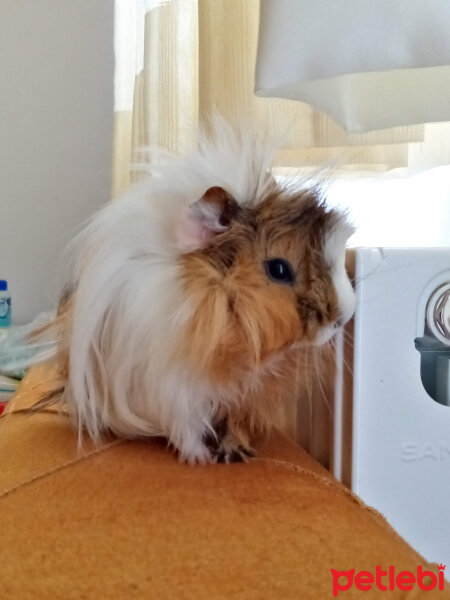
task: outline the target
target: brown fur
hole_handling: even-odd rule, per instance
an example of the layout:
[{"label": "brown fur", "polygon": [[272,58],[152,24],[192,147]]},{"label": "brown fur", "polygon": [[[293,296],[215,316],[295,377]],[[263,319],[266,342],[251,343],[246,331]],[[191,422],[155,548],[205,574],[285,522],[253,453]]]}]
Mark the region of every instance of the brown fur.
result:
[{"label": "brown fur", "polygon": [[[314,339],[319,328],[335,321],[338,315],[337,298],[328,268],[324,263],[322,249],[325,235],[333,228],[336,214],[326,210],[314,191],[291,195],[284,193],[274,193],[255,208],[240,208],[229,228],[215,238],[208,248],[183,256],[182,261],[186,291],[195,308],[193,317],[188,325],[180,353],[199,374],[206,374],[218,389],[234,388],[241,396],[230,408],[225,406],[219,418],[229,417],[229,423],[244,423],[253,430],[276,420],[275,416],[283,401],[294,393],[296,377],[304,359],[301,350],[293,348],[294,344],[309,343]],[[264,260],[277,257],[288,259],[297,274],[294,286],[281,285],[270,280],[264,269]],[[261,384],[252,391],[248,390],[248,376],[257,376]],[[277,362],[273,371],[265,367],[271,360]]]},{"label": "brown fur", "polygon": [[[206,249],[185,255],[182,260],[186,290],[196,309],[185,338],[187,347],[182,349],[183,356],[189,355],[192,365],[209,371],[212,377],[222,383],[239,371],[259,367],[273,355],[288,348],[296,342],[313,340],[319,327],[335,320],[337,316],[337,299],[330,275],[322,257],[322,241],[327,228],[332,228],[334,214],[326,211],[316,199],[308,196],[289,199],[276,196],[267,199],[258,209],[242,209],[235,222]],[[296,271],[296,281],[294,286],[281,285],[269,280],[263,266],[264,259],[282,257],[288,259]]]},{"label": "brown fur", "polygon": [[69,362],[68,339],[69,330],[72,317],[73,304],[72,295],[66,288],[62,295],[59,303],[56,317],[47,324],[34,330],[30,335],[30,339],[45,339],[46,336],[57,337],[60,341],[58,354],[50,361],[54,366],[54,385],[51,389],[44,393],[40,400],[33,408],[35,410],[42,410],[55,403],[63,396],[68,378],[69,374]]}]

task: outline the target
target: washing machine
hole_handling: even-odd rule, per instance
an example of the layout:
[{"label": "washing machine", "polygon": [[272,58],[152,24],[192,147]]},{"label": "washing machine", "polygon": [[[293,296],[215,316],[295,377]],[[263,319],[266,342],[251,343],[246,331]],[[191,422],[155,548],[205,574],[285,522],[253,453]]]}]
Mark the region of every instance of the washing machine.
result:
[{"label": "washing machine", "polygon": [[351,343],[344,352],[341,338],[341,355],[338,360],[334,452],[334,473],[342,479],[348,478],[347,484],[369,505],[381,512],[395,529],[428,561],[450,565],[450,248],[359,248],[354,251],[357,304]]}]

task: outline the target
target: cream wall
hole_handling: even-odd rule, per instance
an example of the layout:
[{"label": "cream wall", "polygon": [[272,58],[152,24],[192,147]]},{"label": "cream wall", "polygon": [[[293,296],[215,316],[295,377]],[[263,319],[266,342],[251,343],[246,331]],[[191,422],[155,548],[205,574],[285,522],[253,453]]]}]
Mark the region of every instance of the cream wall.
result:
[{"label": "cream wall", "polygon": [[114,68],[113,37],[114,0],[0,0],[0,279],[8,279],[13,299],[13,322],[20,323],[30,320],[39,312],[54,306],[64,279],[61,256],[65,245],[84,220],[110,198],[110,175],[113,109],[113,72]]}]

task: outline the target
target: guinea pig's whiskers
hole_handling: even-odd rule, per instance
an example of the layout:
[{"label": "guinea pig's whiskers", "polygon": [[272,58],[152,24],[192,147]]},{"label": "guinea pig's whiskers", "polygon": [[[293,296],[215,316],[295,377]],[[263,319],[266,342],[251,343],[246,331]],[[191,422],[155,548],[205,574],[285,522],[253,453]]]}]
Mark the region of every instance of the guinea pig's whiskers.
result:
[{"label": "guinea pig's whiskers", "polygon": [[[351,363],[349,363],[345,355],[346,348],[348,348],[353,352],[353,336],[343,328],[344,342],[344,351],[341,357],[341,359],[345,369],[348,371],[351,376],[353,376],[353,367]],[[336,361],[337,343],[336,336],[330,340],[332,349]]]},{"label": "guinea pig's whiskers", "polygon": [[299,425],[299,411],[301,402],[300,399],[300,392],[301,388],[300,383],[300,377],[301,375],[300,370],[301,364],[297,360],[297,367],[294,372],[294,392],[292,400],[294,401],[296,406],[295,419],[295,433],[296,437]]},{"label": "guinea pig's whiskers", "polygon": [[[305,346],[302,354],[303,356],[302,373],[304,380],[304,386],[302,386],[302,397],[297,394],[297,400],[300,405],[304,404],[302,401],[303,397],[307,401],[308,437],[308,444],[309,446],[312,435],[312,401],[313,385],[310,368],[311,366],[311,346]],[[300,376],[300,369],[297,370]]]},{"label": "guinea pig's whiskers", "polygon": [[353,366],[349,363],[345,357],[344,355],[342,358],[342,359],[344,367],[345,367],[351,376],[353,376]]},{"label": "guinea pig's whiskers", "polygon": [[313,351],[314,360],[314,364],[315,372],[319,389],[322,397],[327,408],[329,413],[331,414],[331,409],[330,404],[325,391],[322,380],[321,371],[319,363],[319,354],[318,350],[314,346],[314,353]]}]

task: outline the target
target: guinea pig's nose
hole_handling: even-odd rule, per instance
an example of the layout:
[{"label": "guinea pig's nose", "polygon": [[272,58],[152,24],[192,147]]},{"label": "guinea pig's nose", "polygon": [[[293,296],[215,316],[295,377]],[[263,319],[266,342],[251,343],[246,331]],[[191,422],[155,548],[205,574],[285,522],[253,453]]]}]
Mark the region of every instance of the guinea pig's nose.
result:
[{"label": "guinea pig's nose", "polygon": [[336,320],[334,324],[334,327],[337,328],[342,327],[345,323],[342,313]]}]

